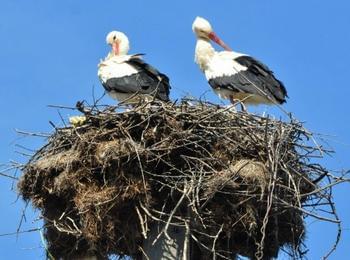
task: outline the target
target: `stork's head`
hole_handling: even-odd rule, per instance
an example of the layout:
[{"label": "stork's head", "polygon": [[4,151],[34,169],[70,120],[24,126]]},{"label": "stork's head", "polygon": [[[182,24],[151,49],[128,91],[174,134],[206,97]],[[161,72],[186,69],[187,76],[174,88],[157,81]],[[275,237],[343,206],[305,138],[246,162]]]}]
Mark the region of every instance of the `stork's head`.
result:
[{"label": "stork's head", "polygon": [[192,29],[195,34],[196,34],[197,38],[202,38],[208,40],[210,39],[211,40],[215,42],[226,50],[228,51],[232,51],[230,47],[229,47],[216,35],[211,26],[209,22],[205,19],[201,17],[196,17],[192,25]]},{"label": "stork's head", "polygon": [[117,31],[112,31],[107,35],[106,40],[107,44],[108,44],[112,47],[112,51],[114,55],[125,55],[128,53],[129,49],[129,42],[128,38],[124,33]]},{"label": "stork's head", "polygon": [[197,37],[202,38],[209,39],[209,34],[213,32],[213,30],[209,22],[203,18],[201,17],[196,17],[192,25],[192,29],[196,35]]}]

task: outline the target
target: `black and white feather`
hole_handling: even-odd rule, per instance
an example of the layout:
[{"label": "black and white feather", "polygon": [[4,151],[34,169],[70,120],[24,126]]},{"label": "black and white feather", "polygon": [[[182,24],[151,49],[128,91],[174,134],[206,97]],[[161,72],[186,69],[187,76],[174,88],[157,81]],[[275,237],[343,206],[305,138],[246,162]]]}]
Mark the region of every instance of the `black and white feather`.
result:
[{"label": "black and white feather", "polygon": [[[169,101],[169,95],[170,89],[169,78],[164,74],[160,72],[142,59],[142,54],[132,55],[127,55],[124,50],[124,53],[116,53],[112,52],[107,56],[105,60],[100,62],[98,70],[98,75],[101,82],[107,93],[113,98],[126,103],[133,103],[143,101],[150,101],[154,99],[158,99],[164,101]],[[120,46],[117,38],[113,36],[112,31],[111,33],[112,41],[116,41],[117,46],[116,49],[120,51]],[[127,46],[126,51],[130,48]],[[107,35],[107,43],[109,37]],[[125,35],[123,37],[127,39]]]},{"label": "black and white feather", "polygon": [[208,81],[208,82],[213,89],[221,98],[233,100],[239,100],[246,104],[272,104],[276,103],[281,104],[286,102],[287,93],[283,83],[276,78],[271,70],[265,65],[252,57],[242,54],[224,51],[217,53],[214,56],[208,67],[204,72]]},{"label": "black and white feather", "polygon": [[153,67],[142,60],[141,55],[126,55],[122,56],[114,56],[99,64],[99,68],[98,75],[104,88],[111,97],[120,101],[127,101],[131,103],[139,96],[147,100],[150,100],[154,98],[164,101],[169,101],[169,94],[170,88],[169,79],[166,75],[161,73]]}]

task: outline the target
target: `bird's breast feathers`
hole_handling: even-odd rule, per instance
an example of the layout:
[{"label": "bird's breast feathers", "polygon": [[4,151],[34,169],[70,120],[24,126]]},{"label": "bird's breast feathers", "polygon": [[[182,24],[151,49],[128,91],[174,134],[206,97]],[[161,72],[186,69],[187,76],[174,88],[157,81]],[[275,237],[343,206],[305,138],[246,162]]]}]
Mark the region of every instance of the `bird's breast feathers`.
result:
[{"label": "bird's breast feathers", "polygon": [[217,77],[230,76],[235,74],[241,71],[243,71],[247,70],[247,67],[241,65],[233,59],[238,56],[234,53],[225,51],[223,52],[219,52],[215,54],[209,62],[207,67],[205,71],[204,72],[207,80],[209,80]]},{"label": "bird's breast feathers", "polygon": [[108,79],[115,78],[120,78],[126,76],[130,76],[130,75],[138,73],[138,70],[136,69],[131,65],[125,62],[126,61],[130,60],[130,56],[129,55],[124,55],[126,56],[118,57],[113,57],[101,62],[99,65],[98,73],[98,77],[102,80],[101,81],[105,83]]}]

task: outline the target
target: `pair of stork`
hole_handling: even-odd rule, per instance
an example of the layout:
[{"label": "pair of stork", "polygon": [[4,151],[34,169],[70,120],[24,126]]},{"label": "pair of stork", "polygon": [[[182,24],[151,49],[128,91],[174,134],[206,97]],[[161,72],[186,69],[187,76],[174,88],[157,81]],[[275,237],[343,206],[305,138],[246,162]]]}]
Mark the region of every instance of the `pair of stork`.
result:
[{"label": "pair of stork", "polygon": [[[192,28],[197,38],[195,53],[195,61],[203,72],[209,84],[220,98],[229,100],[233,105],[240,101],[243,109],[245,104],[281,104],[286,101],[287,93],[285,88],[282,82],[276,79],[272,71],[264,64],[250,56],[232,51],[214,32],[209,22],[203,18],[197,17],[193,23]],[[141,54],[132,55],[128,55],[129,47],[129,42],[127,36],[121,32],[113,31],[107,35],[106,41],[113,48],[108,55],[98,66],[98,75],[103,86],[109,95],[113,98],[126,103],[133,103],[142,98],[142,100],[151,100],[154,98],[164,101],[169,101],[169,93],[170,89],[169,78],[150,65],[143,61]],[[223,51],[217,52],[211,45],[210,39],[225,49]]]}]

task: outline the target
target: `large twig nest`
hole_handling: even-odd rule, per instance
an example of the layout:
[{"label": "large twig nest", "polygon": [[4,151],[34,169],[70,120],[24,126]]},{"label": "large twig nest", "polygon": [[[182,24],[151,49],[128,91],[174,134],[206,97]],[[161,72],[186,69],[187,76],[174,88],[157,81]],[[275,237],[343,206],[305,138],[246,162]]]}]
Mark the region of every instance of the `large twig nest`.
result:
[{"label": "large twig nest", "polygon": [[[140,249],[151,225],[158,222],[166,223],[165,227],[173,225],[187,227],[202,258],[214,255],[230,259],[239,254],[254,258],[276,257],[281,247],[288,247],[294,256],[298,256],[305,232],[303,217],[307,214],[303,207],[307,201],[318,197],[321,204],[328,198],[314,180],[323,178],[327,173],[321,166],[309,163],[308,159],[318,149],[303,143],[310,136],[300,123],[292,121],[288,123],[244,113],[233,112],[229,109],[206,103],[184,101],[176,105],[163,103],[137,107],[127,112],[116,112],[110,109],[102,111],[95,108],[86,109],[86,120],[81,126],[58,128],[43,148],[36,153],[23,169],[23,175],[18,185],[20,193],[25,200],[30,200],[35,207],[40,209],[45,220],[45,237],[48,243],[48,250],[52,256],[68,258],[89,252],[103,258],[112,254],[136,256],[140,254]],[[162,236],[167,233],[164,228]]]}]

